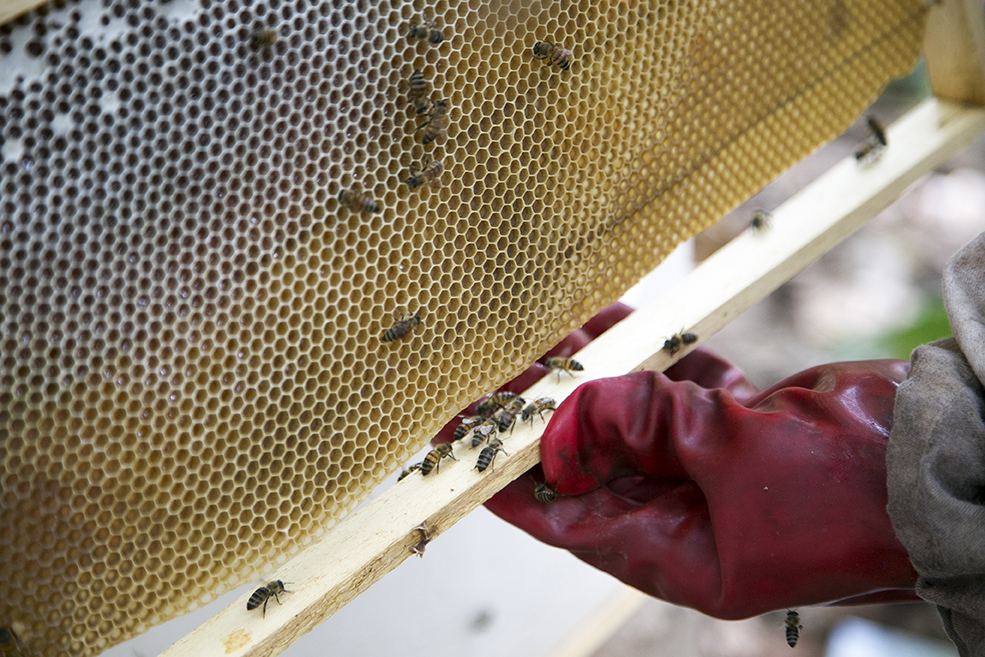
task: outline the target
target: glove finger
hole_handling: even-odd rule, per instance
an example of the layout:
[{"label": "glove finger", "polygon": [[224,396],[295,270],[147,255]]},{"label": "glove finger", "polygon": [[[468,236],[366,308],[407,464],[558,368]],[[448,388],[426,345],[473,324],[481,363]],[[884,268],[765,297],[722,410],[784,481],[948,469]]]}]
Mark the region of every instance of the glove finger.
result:
[{"label": "glove finger", "polygon": [[711,351],[699,347],[666,370],[664,374],[672,381],[690,381],[706,389],[722,388],[728,390],[738,402],[744,404],[759,393],[758,388],[748,380],[742,371],[733,364]]},{"label": "glove finger", "polygon": [[592,339],[596,338],[614,325],[619,322],[633,312],[633,308],[623,303],[617,302],[605,308],[588,321],[582,328]]}]

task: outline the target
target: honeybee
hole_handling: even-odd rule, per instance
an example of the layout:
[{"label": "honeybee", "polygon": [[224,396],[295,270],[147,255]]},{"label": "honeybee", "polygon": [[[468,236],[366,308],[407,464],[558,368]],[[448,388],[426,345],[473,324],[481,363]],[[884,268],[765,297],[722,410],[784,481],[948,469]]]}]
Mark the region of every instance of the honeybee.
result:
[{"label": "honeybee", "polygon": [[866,118],[867,124],[873,136],[880,145],[884,147],[888,145],[888,142],[885,129],[881,122],[875,117],[869,114]]},{"label": "honeybee", "polygon": [[421,473],[426,476],[434,469],[436,473],[440,471],[440,463],[441,459],[448,457],[455,461],[459,460],[454,456],[451,443],[443,443],[438,445],[427,454],[421,465]]},{"label": "honeybee", "polygon": [[791,648],[795,647],[799,639],[800,631],[803,627],[800,623],[799,615],[796,611],[788,610],[785,621],[785,627],[786,641]]},{"label": "honeybee", "polygon": [[408,335],[412,329],[422,323],[418,312],[413,315],[407,316],[401,315],[396,318],[395,324],[384,332],[381,338],[382,342],[389,342],[401,339]]},{"label": "honeybee", "polygon": [[281,580],[274,580],[259,588],[252,594],[247,603],[247,611],[253,610],[262,604],[263,608],[262,616],[265,617],[265,610],[270,598],[273,597],[280,605],[279,594],[291,592],[287,590]]},{"label": "honeybee", "polygon": [[420,558],[423,558],[426,546],[432,539],[429,529],[426,524],[426,522],[423,522],[414,529],[421,532],[421,537],[418,543],[411,548],[411,552],[415,554]]},{"label": "honeybee", "polygon": [[445,135],[448,123],[448,105],[446,101],[440,100],[434,102],[429,115],[429,119],[415,130],[415,132],[423,130],[421,142],[426,145]]},{"label": "honeybee", "polygon": [[549,41],[537,41],[533,47],[533,54],[536,59],[542,60],[547,59],[549,63],[557,66],[562,70],[568,70],[573,60],[573,55],[571,51]]},{"label": "honeybee", "polygon": [[0,626],[0,657],[24,657],[20,649],[20,643],[11,627],[5,626]]},{"label": "honeybee", "polygon": [[411,39],[426,40],[433,45],[439,45],[444,39],[443,33],[440,29],[436,28],[433,20],[428,19],[417,24],[411,25],[408,31],[408,37]]},{"label": "honeybee", "polygon": [[414,472],[422,468],[422,463],[417,463],[410,466],[406,469],[401,471],[401,473],[398,478],[398,482],[405,478]]},{"label": "honeybee", "polygon": [[663,350],[667,351],[672,356],[684,346],[692,344],[698,340],[698,336],[696,334],[689,332],[681,332],[664,341]]},{"label": "honeybee", "polygon": [[485,417],[481,415],[477,415],[464,418],[459,426],[455,429],[454,436],[454,440],[461,440],[475,425],[484,421]]},{"label": "honeybee", "polygon": [[473,435],[471,445],[472,448],[477,447],[488,439],[490,435],[494,435],[499,428],[499,422],[493,417],[487,419],[473,429]]},{"label": "honeybee", "polygon": [[498,438],[492,438],[486,447],[481,451],[474,469],[482,472],[489,467],[491,467],[498,452],[502,452],[509,455],[503,448],[503,442]]},{"label": "honeybee", "polygon": [[424,116],[431,112],[433,103],[429,100],[430,90],[430,85],[421,70],[415,69],[410,79],[409,100],[419,116]]},{"label": "honeybee", "polygon": [[537,413],[543,421],[543,413],[548,411],[553,412],[556,408],[556,403],[554,399],[545,397],[535,400],[524,408],[521,415],[521,421],[530,421],[531,425],[533,424],[533,414]]},{"label": "honeybee", "polygon": [[753,215],[749,226],[755,231],[761,230],[770,226],[772,217],[769,213],[763,210],[756,210]]},{"label": "honeybee", "polygon": [[510,402],[518,397],[516,393],[505,391],[499,391],[491,395],[480,403],[476,409],[478,413],[484,417],[487,417],[500,408],[507,406]]},{"label": "honeybee", "polygon": [[544,365],[550,369],[556,371],[558,375],[558,381],[560,381],[560,375],[562,371],[568,373],[573,377],[572,371],[584,371],[583,365],[571,358],[551,357],[544,360]]},{"label": "honeybee", "polygon": [[439,177],[443,169],[443,161],[439,159],[430,162],[430,156],[427,156],[422,167],[416,170],[405,182],[412,190],[428,182],[432,182]]},{"label": "honeybee", "polygon": [[377,213],[381,211],[381,206],[367,195],[351,190],[341,190],[338,196],[338,200],[342,206],[354,211]]},{"label": "honeybee", "polygon": [[534,495],[539,502],[546,503],[551,503],[555,501],[556,497],[556,491],[544,482],[536,482],[534,491]]},{"label": "honeybee", "polygon": [[251,48],[258,50],[271,46],[277,42],[278,38],[276,31],[272,30],[259,30],[252,33],[249,40]]},{"label": "honeybee", "polygon": [[508,428],[512,431],[517,416],[523,409],[525,402],[523,398],[517,397],[510,402],[505,408],[500,409],[494,417],[496,417],[500,431],[503,432]]},{"label": "honeybee", "polygon": [[871,135],[855,152],[855,158],[860,165],[866,164],[876,159],[881,155],[884,148],[888,145],[888,141],[885,129],[876,117],[869,115],[866,119]]}]

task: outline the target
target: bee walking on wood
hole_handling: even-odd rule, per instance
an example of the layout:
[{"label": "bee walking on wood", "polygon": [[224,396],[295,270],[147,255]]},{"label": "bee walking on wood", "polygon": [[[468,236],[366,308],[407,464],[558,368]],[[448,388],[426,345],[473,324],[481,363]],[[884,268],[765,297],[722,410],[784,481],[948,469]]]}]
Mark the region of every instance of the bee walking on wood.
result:
[{"label": "bee walking on wood", "polygon": [[664,341],[663,350],[667,351],[672,356],[684,346],[690,345],[694,343],[698,340],[698,336],[696,334],[689,332],[681,332]]},{"label": "bee walking on wood", "polygon": [[384,332],[381,338],[382,342],[390,342],[402,339],[410,333],[412,329],[422,323],[418,312],[413,315],[407,316],[402,315],[396,318],[395,324]]},{"label": "bee walking on wood", "polygon": [[363,193],[356,192],[352,190],[341,190],[338,196],[338,200],[342,206],[354,211],[373,213],[377,213],[381,211],[381,206],[367,195]]},{"label": "bee walking on wood", "polygon": [[459,441],[478,424],[485,420],[484,416],[479,415],[464,418],[459,426],[455,429],[454,436],[454,440]]},{"label": "bee walking on wood", "polygon": [[499,427],[499,422],[494,416],[486,419],[473,430],[473,435],[470,447],[475,448],[486,441],[490,436],[495,434]]},{"label": "bee walking on wood", "polygon": [[289,593],[281,580],[274,580],[259,588],[252,594],[247,603],[247,610],[250,611],[258,607],[262,604],[263,608],[262,616],[265,617],[265,610],[270,598],[273,597],[280,605],[279,595],[283,593]]},{"label": "bee walking on wood", "polygon": [[855,158],[860,165],[866,164],[878,158],[888,144],[888,141],[885,129],[881,123],[876,117],[869,115],[866,119],[871,135],[855,152]]},{"label": "bee walking on wood", "polygon": [[554,502],[556,498],[556,491],[544,482],[536,482],[534,491],[534,495],[537,500],[545,504]]},{"label": "bee walking on wood", "polygon": [[440,100],[433,103],[428,120],[417,128],[414,132],[423,130],[421,140],[424,145],[430,144],[440,137],[444,136],[447,130],[448,120],[448,105],[446,101]]},{"label": "bee walking on wood", "polygon": [[419,116],[424,116],[431,113],[433,104],[429,99],[430,93],[430,85],[421,70],[417,69],[412,73],[410,81],[410,87],[408,96],[411,104],[414,108]]},{"label": "bee walking on wood", "polygon": [[573,371],[584,371],[584,366],[572,358],[550,357],[545,360],[543,364],[550,369],[557,372],[558,376],[558,381],[560,381],[561,372],[566,372],[574,378]]},{"label": "bee walking on wood", "polygon": [[422,167],[412,171],[412,175],[404,181],[412,190],[426,183],[432,182],[438,179],[443,169],[443,161],[439,159],[431,161],[429,156],[427,156]]},{"label": "bee walking on wood", "polygon": [[749,226],[755,231],[759,231],[769,227],[770,226],[772,217],[769,213],[763,210],[756,210],[753,215]]},{"label": "bee walking on wood", "polygon": [[414,472],[421,469],[423,464],[421,463],[417,463],[410,466],[406,469],[402,471],[398,478],[398,482],[405,478]]},{"label": "bee walking on wood", "polygon": [[454,456],[451,443],[442,443],[438,445],[427,454],[420,468],[422,475],[428,475],[433,469],[436,473],[440,471],[440,462],[443,458],[448,457],[455,461],[459,460]]},{"label": "bee walking on wood", "polygon": [[800,631],[803,627],[800,623],[799,615],[796,611],[788,610],[785,621],[785,627],[786,641],[791,648],[795,647],[799,639]]},{"label": "bee walking on wood", "polygon": [[476,409],[479,414],[485,417],[489,416],[497,410],[506,406],[519,396],[515,393],[506,391],[499,391],[491,395],[480,403]]},{"label": "bee walking on wood", "polygon": [[507,428],[511,429],[511,433],[517,417],[523,409],[525,402],[523,398],[517,397],[510,402],[509,405],[499,410],[497,419],[500,432],[506,431]]},{"label": "bee walking on wood", "polygon": [[408,35],[410,39],[426,40],[433,45],[437,45],[444,41],[444,37],[443,32],[436,27],[433,20],[428,19],[416,24],[409,26]]},{"label": "bee walking on wood", "polygon": [[562,70],[568,70],[573,60],[573,55],[571,51],[549,41],[537,41],[533,47],[533,54],[536,59],[543,60],[548,60],[550,64],[555,65]]},{"label": "bee walking on wood", "polygon": [[430,531],[425,522],[423,522],[414,529],[421,533],[421,537],[418,543],[411,548],[411,552],[415,554],[420,558],[423,558],[426,546],[432,539]]},{"label": "bee walking on wood", "polygon": [[24,657],[20,649],[20,643],[12,628],[5,626],[0,626],[0,657]]},{"label": "bee walking on wood", "polygon": [[475,469],[481,472],[492,466],[496,455],[499,452],[509,455],[503,448],[503,442],[498,438],[492,438],[486,447],[480,452]]},{"label": "bee walking on wood", "polygon": [[521,421],[530,421],[531,425],[533,424],[533,414],[537,413],[543,421],[543,412],[552,412],[557,409],[555,399],[544,397],[535,400],[524,408],[521,415]]},{"label": "bee walking on wood", "polygon": [[258,50],[269,47],[276,43],[278,39],[277,33],[273,30],[259,30],[252,33],[249,40],[251,48]]}]

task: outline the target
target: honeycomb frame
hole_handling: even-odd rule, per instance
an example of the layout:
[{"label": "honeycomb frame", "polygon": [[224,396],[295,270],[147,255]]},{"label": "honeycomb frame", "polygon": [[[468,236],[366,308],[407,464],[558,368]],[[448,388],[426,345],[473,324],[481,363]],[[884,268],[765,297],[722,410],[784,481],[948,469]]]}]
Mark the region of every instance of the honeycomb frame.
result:
[{"label": "honeycomb frame", "polygon": [[[0,560],[9,574],[0,601],[0,624],[13,626],[33,655],[91,655],[259,576],[339,521],[461,407],[509,379],[655,266],[664,256],[856,119],[889,79],[909,71],[919,54],[925,10],[922,0],[758,2],[531,3],[421,2],[199,0],[75,2],[55,1],[0,28],[0,356]],[[447,135],[424,147],[406,94],[412,69],[421,68],[451,109]],[[446,163],[440,182],[412,191],[401,181],[429,153]],[[574,52],[567,72],[531,56],[538,40],[556,41]],[[424,323],[399,342],[379,340],[399,312],[419,312]],[[429,15],[446,34],[439,46],[407,39],[406,26]],[[367,193],[384,208],[376,215],[341,208],[336,197],[345,188]],[[251,48],[250,34],[273,28],[280,38],[267,48]]]}]

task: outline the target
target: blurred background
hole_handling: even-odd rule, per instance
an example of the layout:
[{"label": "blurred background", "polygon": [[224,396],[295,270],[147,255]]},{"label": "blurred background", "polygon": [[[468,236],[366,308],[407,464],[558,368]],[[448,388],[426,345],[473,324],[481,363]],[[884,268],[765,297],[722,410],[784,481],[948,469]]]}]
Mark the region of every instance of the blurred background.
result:
[{"label": "blurred background", "polygon": [[[671,655],[678,657],[736,657],[793,654],[803,657],[923,657],[958,654],[944,635],[934,607],[922,603],[857,607],[800,608],[802,634],[794,654],[784,641],[784,611],[742,621],[720,621],[643,596],[559,550],[542,545],[481,508],[430,543],[423,559],[410,559],[283,654],[290,657],[407,655],[411,656],[612,657]],[[908,191],[893,205],[805,271],[704,343],[741,367],[761,388],[812,365],[841,360],[908,357],[913,347],[950,334],[940,295],[941,270],[949,257],[985,226],[985,140],[976,143]],[[772,210],[852,151],[868,136],[861,120],[842,137],[818,150],[709,230],[684,245],[624,298],[631,306],[646,303],[747,227],[755,209]],[[105,653],[108,657],[152,657],[254,586],[231,593],[193,614],[174,620]],[[890,86],[870,111],[887,125],[929,94],[926,74],[921,65],[911,76]],[[882,157],[892,157],[892,143]]]}]

